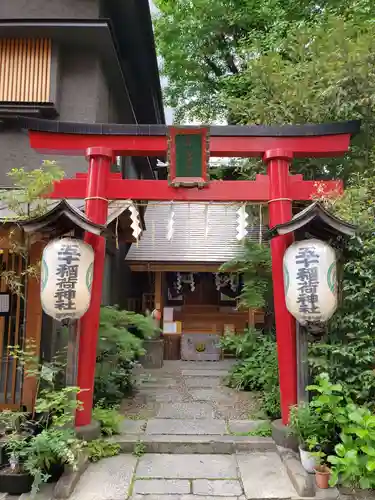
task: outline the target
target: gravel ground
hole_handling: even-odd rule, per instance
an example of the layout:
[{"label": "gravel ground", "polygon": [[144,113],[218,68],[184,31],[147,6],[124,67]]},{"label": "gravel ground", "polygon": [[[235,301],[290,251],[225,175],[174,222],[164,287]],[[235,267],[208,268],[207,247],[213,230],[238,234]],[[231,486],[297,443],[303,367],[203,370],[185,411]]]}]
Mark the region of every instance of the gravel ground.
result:
[{"label": "gravel ground", "polygon": [[[134,374],[136,381],[136,387],[134,395],[123,400],[121,411],[127,418],[142,419],[147,420],[156,416],[160,408],[160,403],[150,398],[150,393],[161,394],[169,390],[177,392],[183,402],[190,403],[198,402],[208,403],[213,407],[215,418],[229,420],[229,419],[244,420],[250,419],[259,413],[259,398],[256,394],[234,390],[225,386],[225,376],[233,363],[232,359],[218,362],[200,362],[166,361],[162,369],[156,370],[146,370],[140,367],[135,369]],[[195,370],[199,375],[193,376]]]}]

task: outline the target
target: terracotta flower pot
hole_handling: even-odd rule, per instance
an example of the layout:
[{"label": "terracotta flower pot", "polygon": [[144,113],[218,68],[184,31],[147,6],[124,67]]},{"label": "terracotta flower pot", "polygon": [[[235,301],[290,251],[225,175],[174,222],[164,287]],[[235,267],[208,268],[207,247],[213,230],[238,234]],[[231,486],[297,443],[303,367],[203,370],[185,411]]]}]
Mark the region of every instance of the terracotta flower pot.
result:
[{"label": "terracotta flower pot", "polygon": [[317,486],[321,489],[328,489],[329,487],[329,481],[331,473],[330,469],[326,466],[322,465],[320,466],[315,467],[315,477]]}]

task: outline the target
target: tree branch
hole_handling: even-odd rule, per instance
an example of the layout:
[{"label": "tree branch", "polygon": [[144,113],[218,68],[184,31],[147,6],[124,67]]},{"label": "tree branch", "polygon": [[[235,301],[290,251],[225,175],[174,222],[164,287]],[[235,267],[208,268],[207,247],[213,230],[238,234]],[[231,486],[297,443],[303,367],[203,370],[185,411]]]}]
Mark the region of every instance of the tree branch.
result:
[{"label": "tree branch", "polygon": [[217,77],[219,77],[223,75],[223,73],[221,69],[209,58],[206,56],[204,56],[204,59],[206,63],[214,73]]}]

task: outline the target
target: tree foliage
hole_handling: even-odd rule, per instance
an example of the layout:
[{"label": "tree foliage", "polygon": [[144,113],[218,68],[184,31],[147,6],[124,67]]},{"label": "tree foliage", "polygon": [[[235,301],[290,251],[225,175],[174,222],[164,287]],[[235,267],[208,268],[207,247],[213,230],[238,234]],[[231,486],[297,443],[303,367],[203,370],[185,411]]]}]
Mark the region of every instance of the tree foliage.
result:
[{"label": "tree foliage", "polygon": [[353,171],[365,174],[371,169],[370,156],[374,150],[374,139],[375,73],[374,69],[375,51],[375,26],[371,23],[348,20],[332,15],[321,25],[310,27],[298,27],[291,31],[283,43],[284,48],[288,48],[288,59],[284,58],[281,52],[275,51],[254,59],[240,75],[226,81],[223,96],[235,121],[244,124],[275,124],[322,123],[357,119],[361,119],[363,124],[361,134],[354,138],[350,155],[343,158],[329,159],[308,159],[295,162],[294,167],[308,178],[338,178],[349,179]]},{"label": "tree foliage", "polygon": [[330,323],[326,341],[313,345],[311,351],[311,363],[316,372],[326,371],[334,383],[342,383],[348,395],[357,403],[364,403],[373,407],[375,398],[375,373],[374,369],[375,349],[375,336],[374,332],[375,316],[373,305],[373,299],[375,292],[375,263],[374,259],[375,245],[375,177],[365,179],[358,177],[357,183],[346,191],[343,197],[334,203],[333,208],[338,215],[358,224],[358,236],[349,240],[344,257],[342,287],[342,299],[339,309]]},{"label": "tree foliage", "polygon": [[[156,4],[160,12],[155,21],[155,29],[159,51],[164,60],[164,73],[169,79],[168,99],[171,106],[178,108],[179,117],[189,118],[193,117],[208,121],[219,114],[228,119],[226,104],[220,100],[220,93],[225,77],[240,74],[247,65],[249,56],[244,49],[244,43],[263,52],[278,46],[280,41],[294,24],[313,20],[321,15],[315,1],[309,0],[265,0],[261,2],[254,0],[156,0]],[[328,1],[323,1],[324,6]]]},{"label": "tree foliage", "polygon": [[23,271],[19,274],[13,270],[2,269],[0,273],[0,278],[4,281],[11,292],[23,297],[25,277],[36,277],[39,271],[36,265],[29,265],[28,258],[30,242],[27,236],[20,237],[19,232],[16,231],[17,227],[17,222],[29,218],[36,217],[44,213],[48,210],[49,200],[45,197],[53,190],[53,182],[63,179],[64,173],[55,162],[46,160],[42,164],[40,168],[27,171],[23,168],[14,168],[7,174],[13,183],[13,188],[0,190],[0,203],[1,209],[5,209],[9,212],[3,219],[3,224],[9,222],[13,222],[13,227],[9,229],[8,233],[6,237],[5,247],[8,246],[11,251],[21,256],[23,262]]},{"label": "tree foliage", "polygon": [[223,272],[237,272],[243,276],[243,286],[239,297],[241,306],[245,308],[254,308],[252,309],[263,308],[266,304],[267,298],[271,290],[271,259],[270,250],[268,246],[264,244],[259,244],[246,240],[243,246],[242,250],[236,258],[223,264],[220,270]]},{"label": "tree foliage", "polygon": [[[177,119],[186,118],[194,118],[206,121],[219,116],[230,121],[236,121],[236,116],[232,114],[222,93],[228,79],[236,79],[245,72],[251,73],[253,64],[266,54],[277,52],[282,59],[294,61],[289,52],[289,45],[284,43],[290,32],[294,33],[297,27],[307,31],[312,27],[322,25],[329,13],[348,19],[354,19],[360,22],[374,14],[374,7],[370,0],[322,0],[318,1],[306,0],[265,0],[261,2],[254,0],[155,0],[160,13],[155,18],[155,28],[158,50],[164,61],[164,74],[170,79],[167,94],[169,104],[177,109]],[[251,81],[252,87],[258,83],[255,77]]]}]

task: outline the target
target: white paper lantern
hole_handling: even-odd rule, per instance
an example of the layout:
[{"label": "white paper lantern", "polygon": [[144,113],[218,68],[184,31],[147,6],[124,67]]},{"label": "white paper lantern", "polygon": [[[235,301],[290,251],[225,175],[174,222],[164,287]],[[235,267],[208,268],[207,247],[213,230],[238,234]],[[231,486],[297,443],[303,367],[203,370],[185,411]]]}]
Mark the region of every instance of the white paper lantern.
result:
[{"label": "white paper lantern", "polygon": [[85,314],[89,307],[91,298],[91,291],[93,276],[94,254],[92,247],[80,240],[71,238],[65,238],[57,240],[53,240],[45,247],[42,257],[41,282],[41,301],[44,312],[55,319],[60,321],[66,319],[78,319]]},{"label": "white paper lantern", "polygon": [[335,251],[325,242],[315,239],[309,239],[292,244],[284,254],[284,279],[286,304],[289,311],[302,325],[311,322],[323,323],[329,320],[337,308],[337,271]]}]

